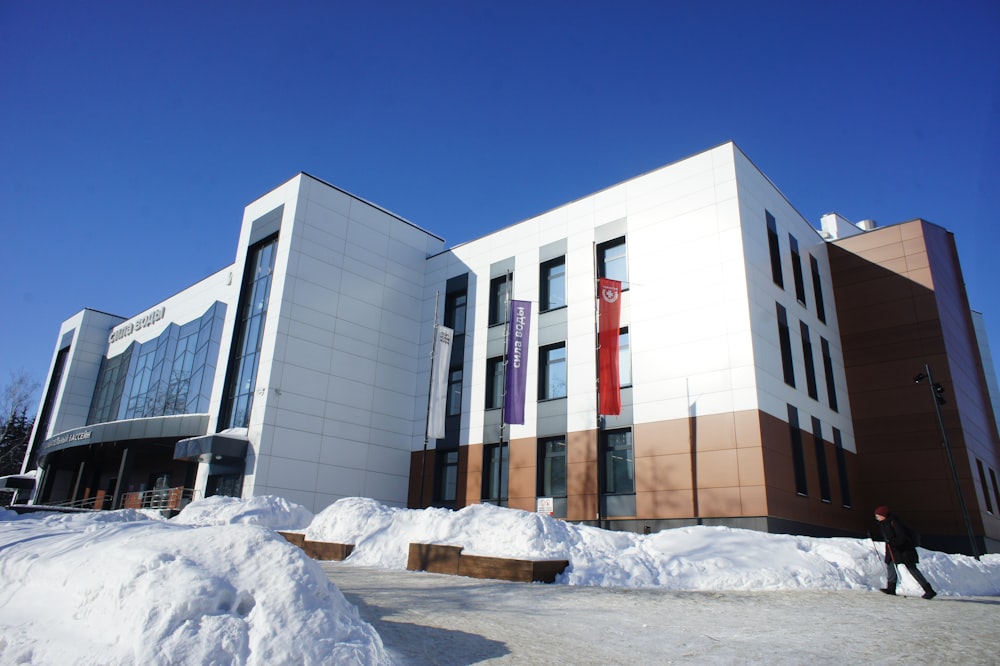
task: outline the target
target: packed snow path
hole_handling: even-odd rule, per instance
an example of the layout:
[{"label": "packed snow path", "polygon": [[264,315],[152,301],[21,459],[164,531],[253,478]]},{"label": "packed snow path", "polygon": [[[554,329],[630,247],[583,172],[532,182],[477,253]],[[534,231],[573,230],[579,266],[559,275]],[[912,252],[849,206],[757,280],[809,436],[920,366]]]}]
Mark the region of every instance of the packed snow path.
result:
[{"label": "packed snow path", "polygon": [[1000,664],[996,629],[1000,622],[1000,597],[939,597],[933,600],[890,596],[863,590],[835,591],[694,592],[513,583],[356,566],[324,561],[323,568],[365,620],[375,626],[387,650],[400,666],[488,664],[579,665],[699,663],[864,664]]}]

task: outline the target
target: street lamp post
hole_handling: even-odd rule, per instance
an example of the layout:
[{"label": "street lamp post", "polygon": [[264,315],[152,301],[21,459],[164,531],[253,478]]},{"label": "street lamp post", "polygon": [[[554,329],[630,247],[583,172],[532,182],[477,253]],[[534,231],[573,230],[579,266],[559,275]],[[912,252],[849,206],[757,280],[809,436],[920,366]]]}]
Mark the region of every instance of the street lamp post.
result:
[{"label": "street lamp post", "polygon": [[970,542],[972,556],[979,561],[979,554],[966,502],[961,487],[960,482],[946,430],[941,409],[941,405],[945,403],[943,395],[944,390],[942,386],[934,381],[929,365],[925,363],[925,373],[921,373],[914,377],[914,383],[920,383],[923,379],[927,379],[944,447],[958,497],[962,515]]}]

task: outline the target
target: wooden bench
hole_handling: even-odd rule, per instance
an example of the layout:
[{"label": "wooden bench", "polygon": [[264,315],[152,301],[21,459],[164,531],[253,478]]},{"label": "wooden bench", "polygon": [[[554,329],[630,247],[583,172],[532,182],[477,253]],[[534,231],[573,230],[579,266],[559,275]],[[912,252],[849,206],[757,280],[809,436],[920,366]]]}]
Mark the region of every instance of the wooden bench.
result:
[{"label": "wooden bench", "polygon": [[462,554],[463,547],[450,545],[410,543],[409,549],[407,569],[477,578],[507,580],[517,582],[534,582],[553,583],[555,579],[569,564],[568,560],[537,560],[470,555]]},{"label": "wooden bench", "polygon": [[303,549],[306,555],[313,559],[320,560],[329,560],[344,561],[353,551],[355,545],[331,542],[315,541],[306,539],[303,533],[279,531],[278,533],[290,543]]}]

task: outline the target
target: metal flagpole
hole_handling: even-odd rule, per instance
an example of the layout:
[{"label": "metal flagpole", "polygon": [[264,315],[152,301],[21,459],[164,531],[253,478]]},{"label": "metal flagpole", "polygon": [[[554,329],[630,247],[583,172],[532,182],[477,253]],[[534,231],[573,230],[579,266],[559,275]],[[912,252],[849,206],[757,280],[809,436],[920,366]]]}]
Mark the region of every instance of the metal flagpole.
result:
[{"label": "metal flagpole", "polygon": [[504,493],[503,489],[504,469],[503,457],[504,449],[504,432],[506,413],[506,390],[508,371],[508,352],[509,332],[511,323],[510,316],[510,271],[507,270],[505,276],[505,299],[504,308],[506,321],[504,330],[503,357],[504,380],[502,388],[501,403],[501,420],[499,434],[498,464],[499,470],[498,486],[497,490],[498,498],[498,506],[504,506]]},{"label": "metal flagpole", "polygon": [[600,276],[597,258],[596,242],[592,242],[592,257],[595,280],[594,285],[595,289],[594,295],[595,349],[595,405],[597,442],[596,461],[597,470],[596,489],[596,516],[599,527],[602,519],[601,504],[601,486],[603,478],[604,468],[601,452],[601,441],[602,421],[600,411],[600,346],[599,323],[599,306]]},{"label": "metal flagpole", "polygon": [[435,294],[435,303],[433,323],[433,332],[431,341],[430,362],[430,369],[428,375],[428,392],[426,416],[425,420],[423,453],[421,462],[420,485],[419,483],[420,492],[417,503],[419,508],[425,508],[424,495],[425,476],[427,453],[429,441],[429,427],[431,404],[432,387],[434,375],[434,369],[435,351],[437,340],[439,297],[440,293],[438,289]]}]

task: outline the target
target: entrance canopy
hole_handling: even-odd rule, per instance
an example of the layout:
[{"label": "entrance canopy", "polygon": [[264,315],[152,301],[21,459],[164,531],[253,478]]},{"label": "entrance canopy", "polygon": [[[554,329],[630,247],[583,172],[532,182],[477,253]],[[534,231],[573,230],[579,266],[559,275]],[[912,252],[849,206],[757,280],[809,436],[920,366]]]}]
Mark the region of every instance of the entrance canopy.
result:
[{"label": "entrance canopy", "polygon": [[247,448],[249,442],[247,438],[235,435],[215,433],[183,439],[176,443],[173,456],[175,460],[198,461],[204,456],[210,461],[224,461],[245,460]]}]

